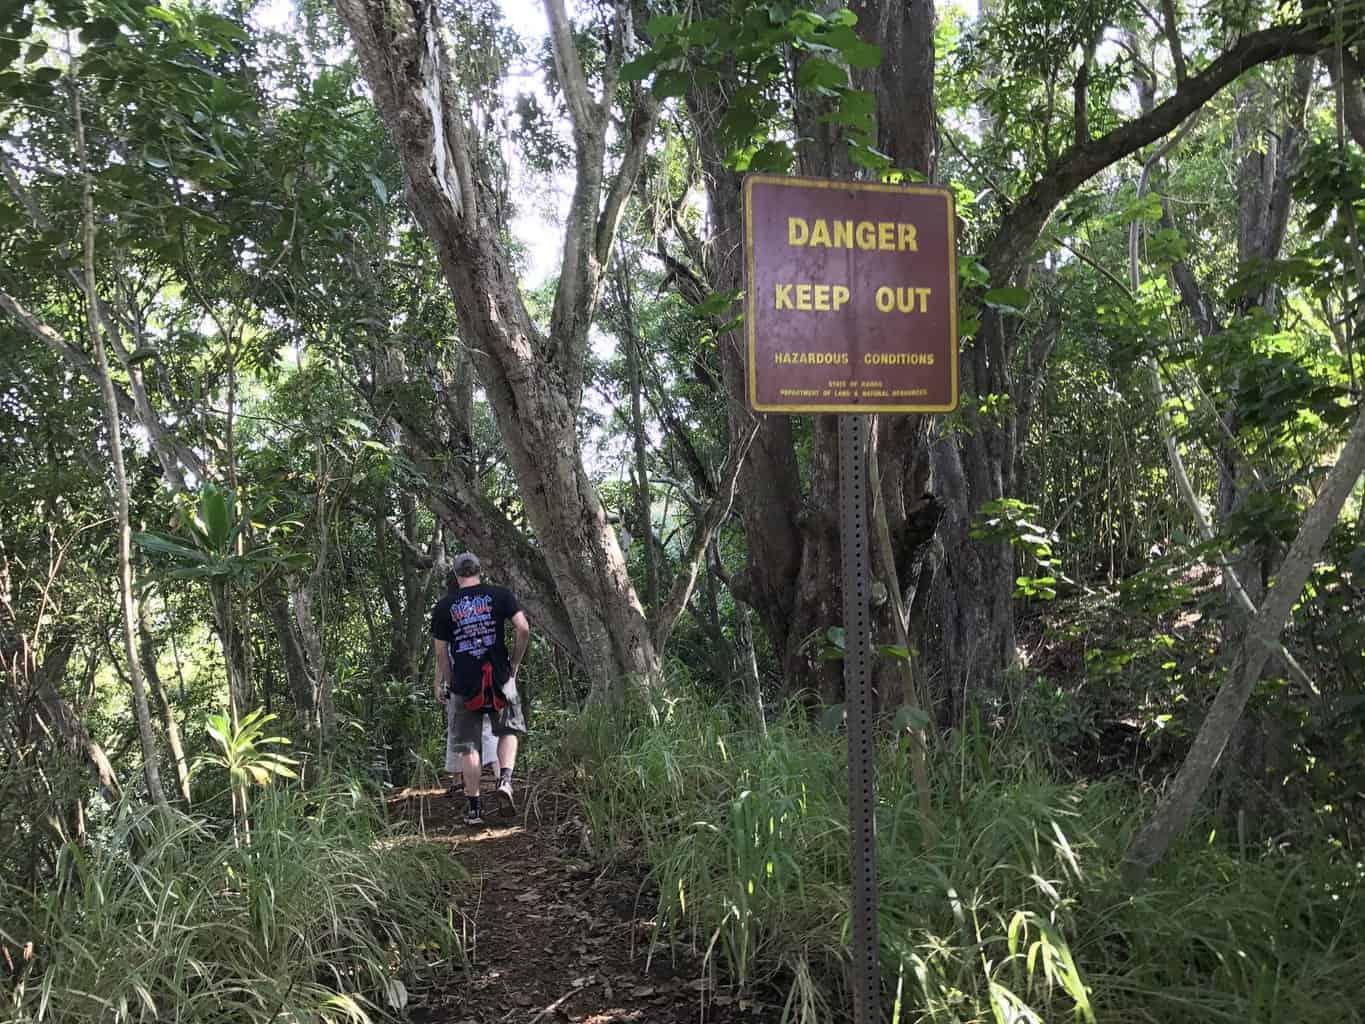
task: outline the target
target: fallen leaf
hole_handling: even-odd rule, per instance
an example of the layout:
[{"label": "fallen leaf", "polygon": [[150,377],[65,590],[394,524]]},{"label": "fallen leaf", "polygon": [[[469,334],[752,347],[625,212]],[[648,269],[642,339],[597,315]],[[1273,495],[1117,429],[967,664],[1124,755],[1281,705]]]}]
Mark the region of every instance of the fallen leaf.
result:
[{"label": "fallen leaf", "polygon": [[631,995],[636,998],[644,998],[652,996],[656,993],[656,989],[649,986],[641,986],[632,990]]},{"label": "fallen leaf", "polygon": [[530,1007],[533,1003],[533,999],[525,993],[519,992],[512,996],[512,1001],[518,1005],[524,1007]]}]

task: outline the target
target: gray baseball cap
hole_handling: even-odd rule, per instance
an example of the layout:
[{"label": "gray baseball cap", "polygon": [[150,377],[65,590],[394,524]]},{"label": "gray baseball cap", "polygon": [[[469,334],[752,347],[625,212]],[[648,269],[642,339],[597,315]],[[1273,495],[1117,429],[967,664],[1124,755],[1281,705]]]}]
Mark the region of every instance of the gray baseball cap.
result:
[{"label": "gray baseball cap", "polygon": [[481,564],[478,556],[471,552],[464,552],[455,557],[452,564],[453,572],[460,577],[471,577],[481,574]]}]

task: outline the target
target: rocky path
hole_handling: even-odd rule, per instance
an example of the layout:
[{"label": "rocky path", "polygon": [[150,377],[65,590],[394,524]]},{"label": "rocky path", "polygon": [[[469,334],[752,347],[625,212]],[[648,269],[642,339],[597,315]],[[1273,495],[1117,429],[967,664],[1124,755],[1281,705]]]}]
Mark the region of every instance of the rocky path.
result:
[{"label": "rocky path", "polygon": [[[456,889],[451,902],[454,926],[463,931],[469,962],[428,979],[425,990],[411,992],[410,1016],[420,1024],[645,1024],[765,1024],[779,1020],[779,1009],[719,991],[695,952],[653,944],[656,893],[637,871],[593,865],[583,853],[583,827],[568,796],[533,792],[516,820],[501,819],[494,810],[483,828],[469,829],[460,822],[464,801],[446,798],[440,790],[407,790],[398,796],[393,810],[416,823],[437,855],[457,858],[470,877]],[[484,807],[497,807],[487,794]]]}]

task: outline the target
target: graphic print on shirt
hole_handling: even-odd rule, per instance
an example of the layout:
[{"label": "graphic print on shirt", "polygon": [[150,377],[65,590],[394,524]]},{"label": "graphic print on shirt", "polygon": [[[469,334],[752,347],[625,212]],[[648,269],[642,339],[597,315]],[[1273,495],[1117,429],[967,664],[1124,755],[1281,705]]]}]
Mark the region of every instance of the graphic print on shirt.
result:
[{"label": "graphic print on shirt", "polygon": [[496,625],[493,596],[489,594],[477,594],[463,597],[452,603],[450,610],[452,636],[449,642],[451,654],[465,654],[475,658],[482,658],[488,650],[494,646],[498,639]]}]

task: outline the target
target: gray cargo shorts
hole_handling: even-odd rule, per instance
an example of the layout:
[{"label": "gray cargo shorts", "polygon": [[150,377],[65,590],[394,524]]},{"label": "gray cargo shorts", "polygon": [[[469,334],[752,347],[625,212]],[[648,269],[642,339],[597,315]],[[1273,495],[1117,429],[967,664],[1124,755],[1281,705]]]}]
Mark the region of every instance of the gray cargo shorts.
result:
[{"label": "gray cargo shorts", "polygon": [[488,713],[482,709],[475,711],[466,710],[460,698],[452,696],[446,701],[447,723],[447,771],[459,770],[459,759],[468,753],[479,751],[483,745],[484,719],[490,720],[492,734],[496,737],[507,735],[525,736],[527,732],[522,701],[506,703],[502,710]]}]

